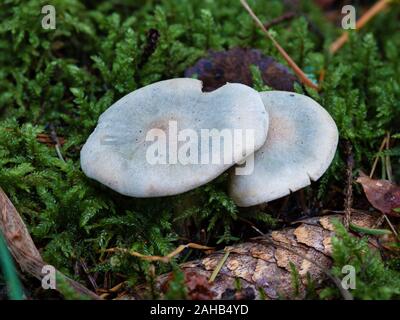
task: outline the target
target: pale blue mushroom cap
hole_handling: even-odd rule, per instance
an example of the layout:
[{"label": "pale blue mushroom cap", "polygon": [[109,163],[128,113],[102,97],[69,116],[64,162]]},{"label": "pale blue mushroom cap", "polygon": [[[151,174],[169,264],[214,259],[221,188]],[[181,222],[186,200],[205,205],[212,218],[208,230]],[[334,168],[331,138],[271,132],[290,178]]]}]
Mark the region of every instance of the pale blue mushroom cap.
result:
[{"label": "pale blue mushroom cap", "polygon": [[[268,128],[268,115],[258,92],[243,84],[230,83],[212,92],[202,92],[202,82],[196,79],[179,78],[159,82],[146,86],[126,95],[111,106],[100,116],[97,126],[86,142],[81,151],[81,166],[84,173],[89,177],[124,195],[135,197],[150,197],[174,195],[188,191],[211,181],[230,167],[261,147],[266,139]],[[250,150],[246,144],[238,148],[234,162],[226,163],[222,157],[220,163],[202,162],[183,164],[179,161],[172,165],[168,155],[167,164],[149,163],[147,155],[154,142],[146,140],[147,134],[153,129],[162,130],[168,134],[171,121],[176,123],[179,132],[186,129],[193,130],[200,138],[202,129],[217,130],[250,129],[254,131],[254,150]],[[189,140],[177,142],[178,151],[185,144],[193,147],[189,153],[194,154],[196,150],[199,157],[204,156],[210,159],[214,156],[219,156],[224,150],[224,140],[219,151],[215,148],[203,150],[200,143],[193,145],[196,141]]]},{"label": "pale blue mushroom cap", "polygon": [[254,154],[254,172],[250,175],[237,175],[232,171],[230,185],[230,194],[238,206],[247,207],[271,201],[285,196],[309,185],[320,178],[328,168],[334,157],[338,142],[338,130],[334,121],[327,111],[314,100],[306,96],[290,92],[280,91],[271,91],[259,93],[269,115],[269,129],[266,143]]}]

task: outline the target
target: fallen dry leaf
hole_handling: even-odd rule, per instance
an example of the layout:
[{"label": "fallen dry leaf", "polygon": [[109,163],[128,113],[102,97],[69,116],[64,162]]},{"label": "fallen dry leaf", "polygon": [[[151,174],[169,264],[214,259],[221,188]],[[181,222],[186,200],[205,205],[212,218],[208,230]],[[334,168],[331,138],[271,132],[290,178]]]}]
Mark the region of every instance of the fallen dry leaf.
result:
[{"label": "fallen dry leaf", "polygon": [[383,213],[389,215],[396,216],[400,216],[400,214],[396,213],[394,209],[400,208],[400,187],[393,183],[387,180],[376,180],[372,179],[365,175],[361,175],[357,180],[363,187],[365,193],[367,198],[371,205]]},{"label": "fallen dry leaf", "polygon": [[185,73],[185,77],[191,77],[196,74],[198,79],[203,81],[204,91],[212,91],[222,86],[228,82],[235,83],[240,83],[252,86],[253,83],[250,69],[250,65],[256,65],[260,69],[264,83],[276,90],[294,91],[294,84],[296,77],[284,66],[276,61],[271,57],[263,55],[260,50],[254,49],[234,48],[229,50],[216,52],[212,50],[206,58],[200,59],[194,66],[187,69]]}]

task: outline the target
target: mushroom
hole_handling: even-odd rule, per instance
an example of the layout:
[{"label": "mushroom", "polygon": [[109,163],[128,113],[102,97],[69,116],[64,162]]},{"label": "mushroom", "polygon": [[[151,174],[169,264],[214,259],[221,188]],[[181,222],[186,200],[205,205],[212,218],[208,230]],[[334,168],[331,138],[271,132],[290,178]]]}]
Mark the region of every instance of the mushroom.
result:
[{"label": "mushroom", "polygon": [[260,92],[261,97],[268,112],[270,124],[266,143],[254,155],[254,170],[252,174],[239,176],[232,173],[229,187],[231,196],[238,206],[246,207],[274,200],[280,198],[309,185],[313,181],[318,180],[328,168],[334,157],[338,142],[338,131],[334,121],[325,109],[312,99],[296,93],[279,91]]},{"label": "mushroom", "polygon": [[[209,182],[233,165],[245,159],[265,143],[268,127],[268,115],[258,92],[251,88],[242,84],[230,83],[212,92],[202,92],[202,82],[196,79],[180,78],[157,82],[139,89],[125,96],[111,106],[100,116],[97,126],[82,148],[80,157],[82,169],[87,176],[96,180],[122,194],[135,197],[152,197],[173,195],[185,192]],[[229,144],[229,134],[234,131],[243,133],[240,140]],[[253,133],[253,143],[242,143],[247,138],[246,133]],[[219,148],[209,143],[220,142]],[[231,162],[228,158],[227,154],[231,156]]]}]

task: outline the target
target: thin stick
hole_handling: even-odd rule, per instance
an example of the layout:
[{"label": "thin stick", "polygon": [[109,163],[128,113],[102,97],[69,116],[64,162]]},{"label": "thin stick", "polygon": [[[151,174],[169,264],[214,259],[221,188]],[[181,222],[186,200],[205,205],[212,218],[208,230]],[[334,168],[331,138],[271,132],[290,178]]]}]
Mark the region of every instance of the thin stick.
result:
[{"label": "thin stick", "polygon": [[344,205],[345,212],[344,217],[344,225],[348,231],[351,220],[351,213],[353,201],[353,190],[352,186],[353,182],[353,176],[352,176],[354,164],[354,156],[352,150],[352,146],[350,142],[351,141],[346,141],[346,145],[345,145],[347,160],[347,165],[346,172],[347,176],[346,193]]},{"label": "thin stick", "polygon": [[263,24],[255,14],[248,4],[246,0],[240,0],[241,3],[246,10],[263,32],[272,42],[282,56],[293,70],[303,84],[312,88],[318,91],[319,87],[311,81],[301,69],[293,60],[288,54],[270,34]]},{"label": "thin stick", "polygon": [[393,225],[389,219],[386,214],[383,214],[384,217],[392,231],[396,236],[397,238],[398,236],[398,234],[396,230]]},{"label": "thin stick", "polygon": [[[366,25],[373,17],[386,8],[390,1],[388,0],[380,0],[368,10],[362,16],[356,23],[356,30],[360,29]],[[344,32],[341,36],[332,43],[330,47],[330,52],[333,54],[337,52],[348,40],[349,36],[349,32]]]},{"label": "thin stick", "polygon": [[218,274],[222,268],[226,261],[231,251],[227,250],[222,258],[219,262],[215,269],[214,270],[209,280],[209,283],[213,282],[216,278]]},{"label": "thin stick", "polygon": [[24,295],[22,285],[18,277],[14,263],[11,255],[8,250],[7,245],[3,237],[1,230],[0,231],[0,270],[2,270],[2,274],[6,284],[8,293],[10,300],[23,300]]},{"label": "thin stick", "polygon": [[386,144],[387,137],[384,137],[384,138],[380,146],[378,153],[378,155],[375,156],[375,158],[369,177],[372,179],[373,176],[377,166],[379,160],[379,152],[380,154],[383,150]]},{"label": "thin stick", "polygon": [[123,248],[117,248],[119,247],[106,249],[105,252],[120,252],[128,254],[132,256],[134,256],[147,261],[158,261],[162,262],[167,263],[174,257],[183,251],[184,249],[189,248],[203,250],[214,250],[214,248],[201,245],[193,243],[187,243],[189,244],[179,246],[173,251],[167,255],[165,256],[154,256],[144,255],[138,252],[130,250]]}]

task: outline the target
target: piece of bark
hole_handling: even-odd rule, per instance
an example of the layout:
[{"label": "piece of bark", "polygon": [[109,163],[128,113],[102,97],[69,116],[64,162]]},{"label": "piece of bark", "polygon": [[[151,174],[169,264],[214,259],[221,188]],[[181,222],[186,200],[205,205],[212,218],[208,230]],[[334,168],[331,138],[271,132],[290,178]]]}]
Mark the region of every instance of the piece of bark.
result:
[{"label": "piece of bark", "polygon": [[[43,266],[48,265],[43,260],[31,237],[25,224],[14,206],[0,186],[0,229],[3,234],[10,252],[19,266],[22,272],[28,274],[41,281],[44,275],[42,272]],[[64,278],[67,282],[76,292],[94,299],[100,299],[100,297],[82,285],[57,271],[59,276]]]},{"label": "piece of bark", "polygon": [[[331,255],[332,251],[331,239],[334,234],[332,221],[336,218],[342,221],[343,217],[338,215],[309,218],[299,222],[296,227],[271,232],[264,236],[252,239],[247,242],[227,247],[222,251],[215,252],[202,259],[181,264],[181,269],[187,279],[189,274],[209,278],[223,256],[226,250],[230,251],[228,258],[219,272],[214,282],[210,283],[209,287],[216,299],[226,298],[232,290],[236,288],[235,281],[239,280],[242,290],[246,292],[247,297],[252,296],[256,299],[261,299],[260,290],[264,292],[267,299],[277,299],[281,297],[303,299],[306,293],[307,273],[311,276],[317,287],[328,278],[327,273],[330,269],[332,264]],[[378,218],[374,216],[358,213],[353,213],[351,223],[371,229]],[[139,286],[120,296],[119,299],[141,299],[145,297],[148,289],[144,286]],[[156,278],[156,290],[162,293],[168,287],[167,283],[171,278],[170,273]],[[291,263],[294,264],[300,276],[300,283],[299,292],[295,297],[292,280]]]}]

